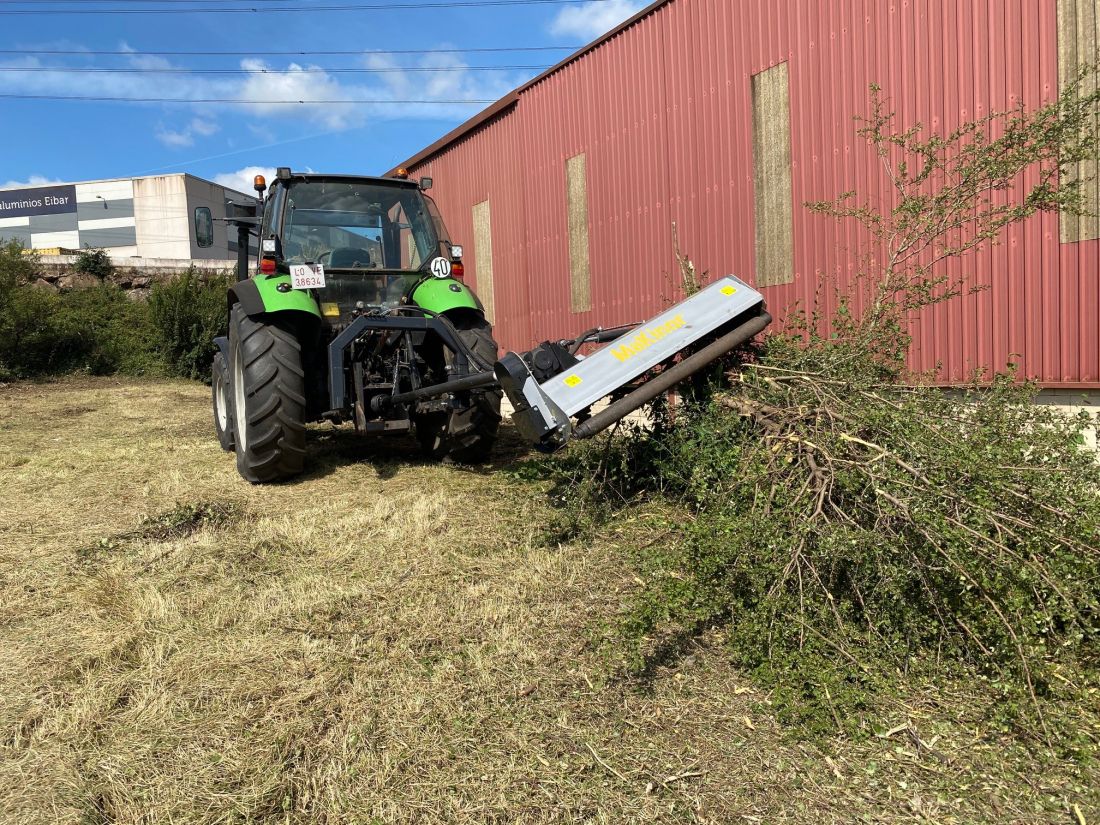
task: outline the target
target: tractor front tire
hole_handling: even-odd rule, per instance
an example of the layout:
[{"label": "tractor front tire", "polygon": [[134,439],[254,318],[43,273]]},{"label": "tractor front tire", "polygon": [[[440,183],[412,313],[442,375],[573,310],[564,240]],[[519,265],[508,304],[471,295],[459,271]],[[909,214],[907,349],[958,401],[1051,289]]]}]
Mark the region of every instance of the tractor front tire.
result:
[{"label": "tractor front tire", "polygon": [[232,388],[230,383],[224,354],[219,350],[215,355],[212,363],[211,378],[211,388],[213,415],[215,430],[220,445],[224,451],[234,451],[235,447],[233,415],[231,401]]},{"label": "tractor front tire", "polygon": [[305,382],[300,343],[294,332],[276,323],[268,323],[251,318],[237,305],[231,313],[229,340],[233,360],[231,374],[233,393],[234,431],[238,473],[251,483],[277,482],[302,473],[305,460],[305,415],[306,409]]},{"label": "tractor front tire", "polygon": [[[499,387],[462,393],[463,405],[449,413],[431,413],[418,417],[416,423],[417,435],[425,454],[435,460],[465,464],[475,464],[487,461],[495,442],[500,422],[502,393]],[[475,369],[487,366],[490,370],[497,360],[498,346],[493,337],[491,325],[481,316],[464,318],[454,324],[459,338],[481,363],[470,365]]]}]

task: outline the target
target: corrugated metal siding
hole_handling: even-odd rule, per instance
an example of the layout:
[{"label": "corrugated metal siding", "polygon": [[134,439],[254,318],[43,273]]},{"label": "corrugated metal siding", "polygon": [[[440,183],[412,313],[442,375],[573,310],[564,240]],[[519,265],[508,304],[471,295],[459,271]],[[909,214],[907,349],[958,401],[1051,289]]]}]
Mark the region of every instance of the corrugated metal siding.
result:
[{"label": "corrugated metal siding", "polygon": [[[435,187],[430,193],[439,204],[453,241],[473,244],[473,205],[489,200],[492,219],[493,288],[497,336],[501,342],[529,341],[532,335],[528,309],[531,302],[528,289],[526,218],[520,133],[516,124],[516,112],[510,109],[494,120],[492,128],[474,131],[444,149],[415,172],[434,176]],[[466,253],[464,260],[467,281],[476,291],[478,278],[475,255]]]},{"label": "corrugated metal siding", "polygon": [[[457,241],[472,238],[471,205],[491,200],[498,338],[508,348],[522,349],[543,338],[564,336],[595,324],[609,325],[649,317],[677,295],[670,224],[678,222],[681,247],[702,270],[754,280],[754,245],[751,76],[785,61],[789,62],[795,280],[765,290],[772,313],[781,318],[815,303],[834,311],[835,289],[850,290],[865,239],[853,225],[809,214],[800,204],[854,190],[871,200],[889,202],[890,194],[878,160],[855,133],[854,115],[867,113],[867,85],[876,81],[894,101],[900,121],[944,132],[968,120],[1020,103],[1033,108],[1058,94],[1056,0],[703,0],[670,0],[579,58],[520,91],[517,104],[427,158],[413,172],[434,175],[439,203]],[[946,265],[949,273],[984,289],[927,310],[917,320],[910,366],[946,382],[966,381],[976,369],[998,370],[1017,362],[1025,375],[1051,385],[1100,385],[1100,240],[1060,245],[1057,215],[1042,215],[1007,231],[1002,243]],[[565,159],[583,152],[587,157],[593,309],[571,313]]]}]

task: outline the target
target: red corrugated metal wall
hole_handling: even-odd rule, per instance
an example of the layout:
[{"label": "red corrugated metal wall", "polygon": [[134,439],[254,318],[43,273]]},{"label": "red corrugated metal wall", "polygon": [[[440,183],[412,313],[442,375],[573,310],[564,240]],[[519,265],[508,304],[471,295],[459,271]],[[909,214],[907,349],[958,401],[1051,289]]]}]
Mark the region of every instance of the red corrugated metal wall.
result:
[{"label": "red corrugated metal wall", "polygon": [[[704,270],[754,280],[754,245],[751,76],[783,61],[789,62],[795,278],[791,284],[765,289],[770,309],[781,318],[800,305],[834,308],[833,283],[845,288],[865,239],[851,225],[812,215],[800,205],[851,190],[878,200],[890,197],[879,161],[856,134],[854,116],[868,112],[868,85],[876,81],[892,99],[902,124],[921,122],[940,133],[988,112],[1022,103],[1033,108],[1057,94],[1056,2],[1048,0],[671,0],[585,54],[521,90],[515,105],[426,158],[412,171],[435,177],[434,192],[456,240],[472,243],[471,206],[488,198],[491,205],[496,322],[502,346],[518,349],[594,325],[624,323],[651,315],[676,295],[670,224],[679,225],[681,248]],[[1060,244],[1057,216],[1043,215],[1007,231],[1001,243],[949,264],[949,272],[985,289],[930,309],[917,318],[910,366],[949,382],[966,381],[976,368],[1002,369],[1011,361],[1048,386],[1100,384],[1100,241]],[[587,157],[593,310],[571,313],[564,161],[582,151]],[[478,284],[472,254],[466,255],[469,277]]]}]

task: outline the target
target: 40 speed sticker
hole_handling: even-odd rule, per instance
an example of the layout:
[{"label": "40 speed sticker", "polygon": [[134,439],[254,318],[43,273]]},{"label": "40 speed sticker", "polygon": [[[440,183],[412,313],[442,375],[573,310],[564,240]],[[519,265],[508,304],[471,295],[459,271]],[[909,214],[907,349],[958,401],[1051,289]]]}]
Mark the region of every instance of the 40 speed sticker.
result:
[{"label": "40 speed sticker", "polygon": [[451,262],[442,256],[434,258],[431,262],[430,267],[431,272],[434,277],[442,279],[450,276],[452,271]]},{"label": "40 speed sticker", "polygon": [[293,289],[304,289],[325,288],[325,275],[323,265],[319,264],[296,264],[289,267]]}]

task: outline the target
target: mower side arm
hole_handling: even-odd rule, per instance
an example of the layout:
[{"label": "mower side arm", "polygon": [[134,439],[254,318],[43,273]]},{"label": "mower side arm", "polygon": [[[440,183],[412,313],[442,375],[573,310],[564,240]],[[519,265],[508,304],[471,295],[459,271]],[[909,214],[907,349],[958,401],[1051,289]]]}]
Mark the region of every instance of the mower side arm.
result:
[{"label": "mower side arm", "polygon": [[[726,276],[614,340],[582,360],[555,370],[549,377],[534,374],[528,356],[508,352],[495,366],[496,377],[513,405],[513,422],[524,436],[539,449],[553,452],[571,439],[591,437],[761,332],[771,321],[760,292],[732,276]],[[596,402],[628,388],[628,394],[574,427],[571,419]],[[662,364],[666,367],[654,375],[650,371]]]}]

